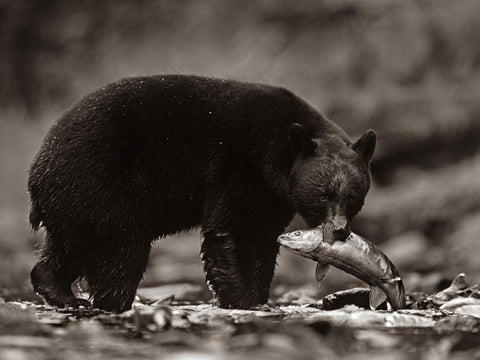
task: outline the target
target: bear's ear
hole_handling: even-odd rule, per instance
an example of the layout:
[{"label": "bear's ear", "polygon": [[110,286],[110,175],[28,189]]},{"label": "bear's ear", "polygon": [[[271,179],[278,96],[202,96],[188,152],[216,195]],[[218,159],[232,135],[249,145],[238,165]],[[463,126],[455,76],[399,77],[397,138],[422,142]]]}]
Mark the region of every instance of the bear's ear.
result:
[{"label": "bear's ear", "polygon": [[369,162],[374,152],[376,144],[376,135],[375,131],[370,129],[370,130],[365,131],[365,133],[359,138],[357,142],[352,145],[352,148],[366,160],[366,162]]},{"label": "bear's ear", "polygon": [[294,153],[297,154],[303,154],[308,155],[312,154],[317,145],[305,132],[304,128],[298,123],[294,123],[290,129],[289,136],[290,144]]}]

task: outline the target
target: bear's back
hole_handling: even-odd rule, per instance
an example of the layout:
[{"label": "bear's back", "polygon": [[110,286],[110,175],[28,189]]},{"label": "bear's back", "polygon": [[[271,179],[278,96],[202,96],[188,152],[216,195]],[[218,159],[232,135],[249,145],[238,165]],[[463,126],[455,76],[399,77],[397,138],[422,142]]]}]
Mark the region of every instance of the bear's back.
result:
[{"label": "bear's back", "polygon": [[[178,213],[172,212],[166,216],[178,218],[186,207],[193,208],[196,215],[202,207],[210,178],[211,188],[226,182],[239,183],[248,178],[257,184],[261,175],[257,168],[270,166],[264,159],[273,162],[276,155],[287,146],[286,137],[291,123],[308,119],[311,109],[293,94],[281,88],[226,80],[179,75],[166,75],[125,79],[111,84],[88,95],[63,116],[50,130],[31,168],[28,186],[32,197],[41,207],[50,209],[51,216],[64,216],[66,206],[78,208],[70,213],[78,217],[83,208],[96,209],[101,213],[112,204],[112,199],[139,199],[154,209],[160,204],[177,204]],[[272,156],[263,154],[274,152]]]},{"label": "bear's back", "polygon": [[87,164],[89,169],[96,164],[115,165],[126,169],[143,166],[145,171],[157,172],[173,166],[180,172],[185,163],[194,163],[188,166],[198,176],[207,168],[212,156],[230,149],[245,159],[249,157],[249,152],[256,152],[267,144],[284,142],[288,127],[294,122],[300,122],[310,116],[311,109],[294,95],[284,89],[265,85],[184,75],[161,75],[126,79],[111,84],[88,95],[63,116],[49,132],[34,165],[47,162],[54,166],[60,164],[85,170]]}]

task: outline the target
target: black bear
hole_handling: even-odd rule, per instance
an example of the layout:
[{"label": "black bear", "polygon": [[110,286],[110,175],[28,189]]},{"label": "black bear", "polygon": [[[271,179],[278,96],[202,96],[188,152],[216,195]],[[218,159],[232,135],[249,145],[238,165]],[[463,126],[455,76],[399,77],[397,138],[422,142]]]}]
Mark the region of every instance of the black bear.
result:
[{"label": "black bear", "polygon": [[73,296],[70,283],[80,275],[88,280],[94,307],[119,313],[130,308],[139,282],[146,268],[152,241],[159,237],[200,226],[204,238],[201,251],[207,283],[220,307],[249,308],[267,301],[279,246],[276,239],[298,211],[311,227],[330,221],[336,226],[335,233],[340,240],[349,234],[349,221],[360,211],[370,183],[369,162],[375,148],[375,133],[369,130],[355,143],[351,142],[344,131],[289,91],[279,87],[184,75],[167,75],[126,79],[109,85],[89,95],[64,115],[50,130],[31,168],[28,185],[31,198],[30,222],[34,230],[44,225],[47,234],[41,258],[30,274],[34,290],[55,306],[80,306],[89,303]]}]

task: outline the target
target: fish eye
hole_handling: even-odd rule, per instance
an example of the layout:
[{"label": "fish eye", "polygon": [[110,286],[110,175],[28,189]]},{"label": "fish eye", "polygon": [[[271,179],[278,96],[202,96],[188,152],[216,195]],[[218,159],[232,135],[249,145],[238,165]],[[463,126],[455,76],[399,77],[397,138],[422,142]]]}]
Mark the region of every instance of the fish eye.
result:
[{"label": "fish eye", "polygon": [[296,231],[292,234],[295,236],[300,236],[301,235],[301,231]]}]

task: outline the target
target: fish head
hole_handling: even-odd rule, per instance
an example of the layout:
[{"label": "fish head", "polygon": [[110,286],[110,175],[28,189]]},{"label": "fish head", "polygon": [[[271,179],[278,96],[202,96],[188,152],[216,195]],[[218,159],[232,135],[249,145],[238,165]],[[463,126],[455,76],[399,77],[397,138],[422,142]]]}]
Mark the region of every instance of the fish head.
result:
[{"label": "fish head", "polygon": [[287,233],[279,236],[277,241],[283,246],[291,251],[306,257],[312,258],[312,253],[320,246],[323,241],[322,228],[320,227],[304,230],[299,230]]}]

